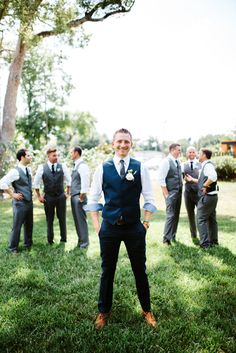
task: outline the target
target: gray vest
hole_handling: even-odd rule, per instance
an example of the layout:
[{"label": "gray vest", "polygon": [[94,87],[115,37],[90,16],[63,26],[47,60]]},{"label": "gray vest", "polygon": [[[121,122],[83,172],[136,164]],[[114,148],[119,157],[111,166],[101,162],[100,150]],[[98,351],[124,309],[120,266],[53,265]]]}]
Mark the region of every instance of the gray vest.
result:
[{"label": "gray vest", "polygon": [[64,173],[61,164],[57,164],[57,167],[54,174],[53,174],[48,165],[49,164],[44,164],[43,169],[43,173],[42,177],[44,185],[44,190],[45,194],[53,197],[54,196],[59,196],[64,193]]},{"label": "gray vest", "polygon": [[24,196],[24,200],[29,201],[33,200],[32,199],[32,179],[30,174],[29,177],[27,177],[23,170],[17,166],[16,169],[19,173],[20,178],[12,183],[13,188],[15,193],[20,193]]},{"label": "gray vest", "polygon": [[182,173],[180,164],[178,162],[178,169],[176,163],[171,159],[168,158],[169,162],[169,169],[168,173],[166,177],[166,182],[167,190],[170,191],[177,191],[182,190],[182,183],[183,185],[182,178]]},{"label": "gray vest", "polygon": [[[192,171],[189,164],[189,161],[184,163],[184,175],[188,174],[192,176],[193,178],[198,179],[199,173],[200,168],[201,170],[201,163],[197,162],[196,164],[195,162],[195,166]],[[185,190],[191,192],[198,192],[198,184],[191,182],[186,181],[185,186]]]},{"label": "gray vest", "polygon": [[[210,163],[212,164],[211,160],[210,162],[209,160],[203,167],[201,171],[201,172],[200,176],[198,180],[198,193],[200,197],[203,195],[202,189],[203,187],[203,185],[208,178],[208,177],[204,175],[204,171],[206,164]],[[217,182],[213,182],[210,186],[210,187],[207,188],[207,192],[209,192],[217,190]]]},{"label": "gray vest", "polygon": [[74,196],[79,194],[81,190],[81,178],[79,173],[78,170],[79,165],[80,165],[86,162],[82,161],[77,165],[77,168],[72,171],[71,178],[71,196]]}]

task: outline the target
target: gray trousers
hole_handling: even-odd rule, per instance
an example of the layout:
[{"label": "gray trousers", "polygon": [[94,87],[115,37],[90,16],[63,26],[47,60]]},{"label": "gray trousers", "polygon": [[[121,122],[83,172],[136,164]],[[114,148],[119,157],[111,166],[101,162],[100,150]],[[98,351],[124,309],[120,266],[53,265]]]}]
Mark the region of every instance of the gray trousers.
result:
[{"label": "gray trousers", "polygon": [[76,230],[78,237],[78,246],[80,246],[80,248],[87,248],[89,244],[88,230],[87,217],[86,213],[83,208],[87,201],[86,199],[84,202],[80,202],[79,197],[79,195],[73,195],[75,196],[71,196],[71,206]]},{"label": "gray trousers", "polygon": [[197,210],[197,220],[198,228],[200,239],[200,246],[207,247],[214,244],[218,244],[218,225],[216,219],[216,208],[218,200],[218,195],[205,195],[200,198],[198,203]]},{"label": "gray trousers", "polygon": [[175,240],[177,229],[178,224],[181,205],[182,197],[182,189],[178,190],[180,191],[170,191],[168,196],[165,201],[166,203],[166,220],[164,229],[164,233],[163,240],[164,242],[168,240],[168,241]]},{"label": "gray trousers", "polygon": [[54,233],[53,224],[55,215],[55,211],[56,209],[56,214],[59,222],[61,241],[66,241],[67,237],[66,222],[66,197],[64,193],[59,196],[54,196],[54,197],[47,195],[45,195],[45,200],[44,206],[47,224],[47,234],[48,242],[52,244],[54,237]]},{"label": "gray trousers", "polygon": [[19,247],[21,228],[23,224],[24,226],[24,246],[28,248],[32,246],[33,219],[33,205],[32,201],[27,201],[23,200],[21,201],[13,200],[13,225],[12,230],[10,234],[9,241],[9,248],[11,251],[16,250],[18,250],[18,245]]},{"label": "gray trousers", "polygon": [[196,217],[195,216],[195,207],[197,207],[198,201],[198,192],[194,192],[193,190],[188,191],[186,189],[184,193],[185,206],[187,211],[189,223],[190,230],[191,236],[192,238],[196,238],[197,236]]}]

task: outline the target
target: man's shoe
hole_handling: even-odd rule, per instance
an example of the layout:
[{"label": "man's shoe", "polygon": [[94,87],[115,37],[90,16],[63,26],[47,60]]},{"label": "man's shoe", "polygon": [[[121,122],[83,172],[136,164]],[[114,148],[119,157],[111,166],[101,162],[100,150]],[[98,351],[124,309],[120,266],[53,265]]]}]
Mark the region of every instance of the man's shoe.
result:
[{"label": "man's shoe", "polygon": [[163,244],[169,246],[171,246],[171,241],[169,240],[163,240]]},{"label": "man's shoe", "polygon": [[96,318],[95,325],[97,330],[98,329],[102,329],[107,323],[108,315],[110,314],[106,313],[99,313]]},{"label": "man's shoe", "polygon": [[143,311],[142,314],[144,318],[148,324],[148,325],[152,327],[156,327],[157,323],[154,316],[152,312],[150,311],[147,312]]}]

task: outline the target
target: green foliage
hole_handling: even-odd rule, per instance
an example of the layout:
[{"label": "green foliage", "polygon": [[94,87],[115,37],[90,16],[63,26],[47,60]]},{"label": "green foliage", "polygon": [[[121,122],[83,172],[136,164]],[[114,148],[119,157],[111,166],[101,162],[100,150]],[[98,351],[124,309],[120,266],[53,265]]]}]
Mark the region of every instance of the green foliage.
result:
[{"label": "green foliage", "polygon": [[228,140],[233,139],[233,136],[231,135],[215,135],[209,134],[207,135],[202,137],[197,141],[194,144],[198,150],[201,148],[208,148],[212,150],[214,152],[220,151],[220,145],[223,140]]},{"label": "green foliage", "polygon": [[218,180],[222,180],[226,181],[231,180],[236,180],[236,158],[235,158],[231,156],[224,156],[220,157],[215,157],[214,156],[213,161],[215,165],[218,178]]}]

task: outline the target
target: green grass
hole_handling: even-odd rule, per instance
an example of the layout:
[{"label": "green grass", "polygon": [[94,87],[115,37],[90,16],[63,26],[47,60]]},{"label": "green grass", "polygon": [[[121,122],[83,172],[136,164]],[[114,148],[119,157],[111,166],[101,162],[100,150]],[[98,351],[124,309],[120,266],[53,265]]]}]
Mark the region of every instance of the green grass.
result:
[{"label": "green grass", "polygon": [[[173,247],[166,247],[161,243],[165,217],[163,206],[153,219],[147,238],[147,262],[153,310],[158,319],[158,330],[150,328],[144,323],[140,313],[140,306],[137,298],[134,280],[124,246],[121,248],[114,286],[114,295],[113,310],[108,324],[100,333],[94,329],[94,321],[97,311],[97,301],[99,285],[100,269],[99,242],[90,224],[90,246],[87,252],[76,248],[77,239],[68,203],[68,242],[64,246],[59,243],[58,225],[56,221],[56,243],[53,247],[46,244],[46,230],[45,217],[41,205],[35,202],[34,215],[34,245],[31,252],[24,251],[21,243],[19,256],[8,254],[7,247],[8,236],[11,226],[12,210],[10,201],[0,202],[0,270],[0,352],[35,352],[66,352],[70,353],[79,352],[124,352],[137,353],[141,352],[180,353],[236,353],[235,339],[236,327],[235,323],[236,293],[235,275],[236,271],[235,255],[236,251],[236,225],[235,208],[229,206],[236,194],[236,183],[222,183],[218,212],[219,234],[220,246],[207,251],[201,250],[191,242],[185,210],[183,206],[178,231],[178,242]],[[163,203],[158,196],[160,206]]]}]

